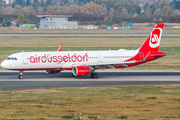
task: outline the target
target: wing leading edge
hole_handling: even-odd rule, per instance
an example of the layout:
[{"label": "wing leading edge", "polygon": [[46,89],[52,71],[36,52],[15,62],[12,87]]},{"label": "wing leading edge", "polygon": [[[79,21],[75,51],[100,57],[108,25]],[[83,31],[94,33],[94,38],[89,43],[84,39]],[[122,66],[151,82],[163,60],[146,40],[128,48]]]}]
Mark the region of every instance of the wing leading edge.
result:
[{"label": "wing leading edge", "polygon": [[119,62],[105,63],[97,63],[83,64],[74,64],[74,66],[103,66],[114,65],[112,66],[117,65],[126,65],[131,63],[135,63],[138,61],[129,61],[127,62]]}]

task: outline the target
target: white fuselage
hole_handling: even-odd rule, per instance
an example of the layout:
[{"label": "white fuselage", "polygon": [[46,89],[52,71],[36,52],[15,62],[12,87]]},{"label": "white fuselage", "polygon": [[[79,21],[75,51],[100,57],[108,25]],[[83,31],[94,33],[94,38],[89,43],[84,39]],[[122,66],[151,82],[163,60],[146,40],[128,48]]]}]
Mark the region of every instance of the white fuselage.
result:
[{"label": "white fuselage", "polygon": [[[58,69],[71,68],[74,66],[82,65],[86,64],[99,63],[109,63],[120,62],[125,61],[132,58],[136,55],[137,55],[139,51],[137,50],[112,50],[110,51],[63,51],[59,52],[55,51],[51,52],[25,52],[17,53],[10,55],[7,59],[2,62],[1,66],[6,69],[15,70],[36,70],[41,70]],[[16,61],[15,59],[16,57]]]}]

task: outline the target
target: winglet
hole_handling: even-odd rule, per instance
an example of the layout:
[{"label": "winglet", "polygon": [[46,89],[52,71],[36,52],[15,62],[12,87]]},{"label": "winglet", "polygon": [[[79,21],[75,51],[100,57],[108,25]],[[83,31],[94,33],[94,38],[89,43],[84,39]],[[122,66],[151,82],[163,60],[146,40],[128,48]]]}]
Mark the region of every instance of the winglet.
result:
[{"label": "winglet", "polygon": [[61,44],[57,51],[60,52],[62,48],[63,44]]}]

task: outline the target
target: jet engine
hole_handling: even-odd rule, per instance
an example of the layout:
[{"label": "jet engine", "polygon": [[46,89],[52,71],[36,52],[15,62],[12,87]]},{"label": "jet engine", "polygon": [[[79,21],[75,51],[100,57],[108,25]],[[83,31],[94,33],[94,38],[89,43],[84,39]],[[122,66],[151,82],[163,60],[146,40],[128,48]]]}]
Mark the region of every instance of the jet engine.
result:
[{"label": "jet engine", "polygon": [[60,72],[62,70],[46,70],[46,73],[49,74],[55,74]]},{"label": "jet engine", "polygon": [[72,72],[74,76],[84,76],[89,74],[90,72],[90,68],[87,66],[75,66],[77,67],[73,67]]}]

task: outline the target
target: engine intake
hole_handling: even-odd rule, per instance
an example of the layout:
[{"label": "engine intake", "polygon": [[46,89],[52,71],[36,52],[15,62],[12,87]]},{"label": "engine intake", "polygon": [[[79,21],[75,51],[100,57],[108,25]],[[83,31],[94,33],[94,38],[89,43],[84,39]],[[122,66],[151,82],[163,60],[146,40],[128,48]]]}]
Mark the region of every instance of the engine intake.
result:
[{"label": "engine intake", "polygon": [[75,68],[74,66],[72,72],[74,76],[84,76],[89,74],[90,72],[90,68],[87,66],[76,66]]},{"label": "engine intake", "polygon": [[46,73],[49,74],[55,74],[60,72],[62,70],[46,70]]}]

